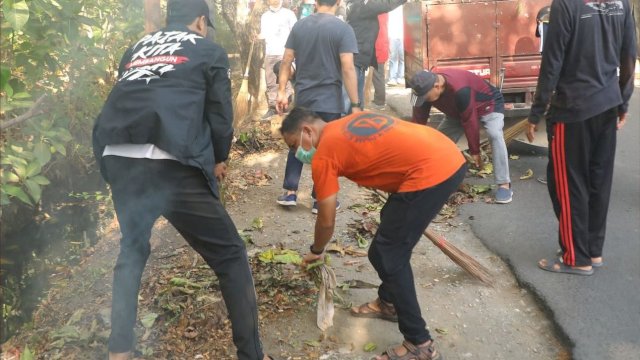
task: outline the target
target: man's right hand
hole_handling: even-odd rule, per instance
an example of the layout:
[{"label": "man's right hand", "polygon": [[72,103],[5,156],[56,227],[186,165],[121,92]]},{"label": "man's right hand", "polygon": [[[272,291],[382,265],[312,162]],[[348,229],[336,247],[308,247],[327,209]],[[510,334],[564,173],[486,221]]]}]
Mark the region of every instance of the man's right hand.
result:
[{"label": "man's right hand", "polygon": [[351,110],[352,113],[356,113],[364,111],[359,107],[352,107]]},{"label": "man's right hand", "polygon": [[528,123],[527,125],[526,134],[528,140],[531,144],[534,141],[535,137],[535,133],[537,129],[537,125],[532,123]]},{"label": "man's right hand", "polygon": [[477,169],[482,169],[484,164],[483,163],[482,158],[480,154],[475,154],[477,155],[472,155],[472,157],[474,164]]},{"label": "man's right hand", "polygon": [[287,108],[288,108],[289,102],[288,97],[286,94],[285,90],[278,90],[276,101],[276,111],[277,109],[279,115],[282,115]]}]

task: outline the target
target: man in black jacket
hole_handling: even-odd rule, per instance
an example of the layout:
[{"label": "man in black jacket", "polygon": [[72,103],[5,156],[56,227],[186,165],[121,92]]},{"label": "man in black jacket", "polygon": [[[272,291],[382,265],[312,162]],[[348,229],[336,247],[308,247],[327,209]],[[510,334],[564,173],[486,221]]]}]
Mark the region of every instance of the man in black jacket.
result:
[{"label": "man in black jacket", "polygon": [[204,0],[169,0],[167,7],[167,27],[145,36],[125,53],[120,63],[118,80],[94,126],[94,152],[106,180],[110,185],[122,236],[119,255],[114,271],[109,360],[129,358],[135,342],[134,326],[136,322],[137,302],[142,273],[151,250],[149,240],[152,227],[157,218],[162,215],[173,225],[216,273],[233,328],[233,337],[239,360],[266,360],[259,338],[256,296],[245,247],[231,219],[220,202],[216,181],[225,178],[227,160],[233,134],[231,95],[228,56],[223,48],[205,39],[210,10]]},{"label": "man in black jacket", "polygon": [[353,29],[355,34],[358,45],[358,52],[354,58],[358,83],[358,97],[363,108],[364,104],[364,94],[365,72],[371,66],[378,70],[378,63],[376,57],[375,44],[379,30],[378,14],[386,13],[407,2],[407,0],[347,0],[346,4],[347,22]]},{"label": "man in black jacket", "polygon": [[548,189],[559,224],[559,240],[562,251],[561,259],[541,260],[538,267],[551,272],[587,275],[593,274],[593,268],[603,265],[602,254],[614,163],[617,131],[623,127],[633,89],[636,48],[634,21],[628,0],[577,1],[571,0],[554,0],[551,6],[549,25],[534,102],[531,109],[527,134],[529,141],[533,141],[536,126],[546,111],[547,135],[549,140]]}]

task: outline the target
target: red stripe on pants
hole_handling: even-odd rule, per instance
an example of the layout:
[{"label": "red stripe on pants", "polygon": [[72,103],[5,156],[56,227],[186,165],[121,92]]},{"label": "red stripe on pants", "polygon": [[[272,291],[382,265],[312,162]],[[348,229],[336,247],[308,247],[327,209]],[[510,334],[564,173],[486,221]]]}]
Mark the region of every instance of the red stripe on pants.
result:
[{"label": "red stripe on pants", "polygon": [[570,195],[568,185],[565,146],[565,123],[556,123],[555,133],[553,141],[554,159],[554,165],[556,185],[556,190],[561,209],[559,220],[559,226],[560,238],[564,248],[563,261],[565,264],[575,266],[575,257],[571,216]]}]

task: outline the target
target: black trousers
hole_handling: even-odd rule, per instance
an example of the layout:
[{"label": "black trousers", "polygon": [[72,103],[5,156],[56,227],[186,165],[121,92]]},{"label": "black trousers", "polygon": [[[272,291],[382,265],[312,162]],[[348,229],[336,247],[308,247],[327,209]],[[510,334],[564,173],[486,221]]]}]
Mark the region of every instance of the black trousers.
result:
[{"label": "black trousers", "polygon": [[554,122],[552,116],[547,122],[547,130],[549,142],[549,160],[547,169],[548,189],[555,213],[559,222],[559,242],[563,252],[563,263],[573,266],[591,266],[591,258],[602,256],[613,173],[617,132],[617,112],[615,107],[587,120],[573,123]]},{"label": "black trousers", "polygon": [[426,323],[422,317],[417,297],[410,261],[413,249],[432,220],[439,212],[450,196],[458,187],[464,178],[467,166],[465,164],[453,175],[447,180],[433,187],[418,191],[391,194],[381,211],[381,222],[368,253],[369,259],[377,272],[382,282],[378,290],[378,295],[381,300],[394,304],[398,316],[399,328],[405,339],[414,344],[420,344],[431,339]]},{"label": "black trousers", "polygon": [[106,156],[103,160],[122,234],[120,251],[114,271],[111,321],[112,327],[109,342],[109,352],[126,352],[133,349],[138,296],[143,270],[150,253],[150,236],[153,225],[157,218],[162,215],[174,226],[191,246],[198,252],[217,275],[223,297],[229,313],[233,331],[233,340],[237,348],[238,358],[242,360],[261,360],[263,356],[262,346],[259,339],[256,294],[244,243],[239,236],[234,224],[218,198],[214,197],[201,170],[172,160],[156,160]]},{"label": "black trousers", "polygon": [[373,85],[374,89],[374,94],[373,103],[377,105],[381,106],[386,104],[386,92],[385,69],[385,62],[381,63],[378,63],[378,67],[370,70],[373,71],[372,80]]}]

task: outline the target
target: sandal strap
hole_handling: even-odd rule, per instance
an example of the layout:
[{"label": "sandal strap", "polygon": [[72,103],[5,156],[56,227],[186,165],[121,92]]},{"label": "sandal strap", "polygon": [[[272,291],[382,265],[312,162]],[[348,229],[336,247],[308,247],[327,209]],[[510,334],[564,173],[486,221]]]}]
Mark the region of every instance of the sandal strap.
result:
[{"label": "sandal strap", "polygon": [[382,355],[386,355],[390,360],[405,360],[409,359],[410,360],[414,360],[414,357],[413,359],[414,354],[410,352],[408,352],[404,355],[401,356],[396,353],[394,346],[390,346],[386,351],[382,353]]},{"label": "sandal strap", "polygon": [[383,300],[379,298],[377,298],[377,302],[381,312],[391,314],[396,316],[396,312],[395,307],[392,303],[388,303]]},{"label": "sandal strap", "polygon": [[408,351],[416,357],[416,360],[432,360],[435,351],[433,347],[433,340],[430,345],[424,347],[420,347],[413,344],[405,340],[402,344]]}]

